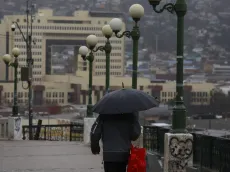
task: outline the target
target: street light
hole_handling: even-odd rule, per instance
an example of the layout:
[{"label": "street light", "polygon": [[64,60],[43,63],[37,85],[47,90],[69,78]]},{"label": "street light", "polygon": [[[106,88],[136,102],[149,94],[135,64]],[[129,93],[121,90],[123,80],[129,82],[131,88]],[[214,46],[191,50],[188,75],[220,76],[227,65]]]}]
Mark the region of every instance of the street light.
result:
[{"label": "street light", "polygon": [[12,110],[12,116],[14,117],[18,116],[18,105],[17,90],[17,86],[18,80],[17,76],[18,72],[18,57],[20,54],[20,49],[18,48],[13,48],[12,53],[14,57],[14,61],[12,63],[12,59],[11,55],[7,54],[3,56],[3,60],[7,66],[10,66],[14,68],[14,98]]},{"label": "street light", "polygon": [[176,85],[176,104],[173,109],[172,124],[172,129],[174,133],[182,133],[186,132],[186,109],[184,105],[183,98],[183,66],[184,46],[184,16],[186,15],[187,9],[187,5],[185,0],[177,0],[175,4],[171,3],[168,3],[164,5],[161,9],[157,9],[157,6],[160,4],[161,0],[148,0],[153,9],[156,13],[161,13],[165,10],[166,10],[171,13],[176,13],[177,17],[177,64]]},{"label": "street light", "polygon": [[133,60],[132,79],[132,88],[137,89],[137,85],[138,61],[138,43],[140,36],[140,31],[138,26],[138,22],[144,14],[144,8],[139,4],[135,4],[130,7],[129,12],[130,15],[133,19],[135,23],[135,24],[133,27],[132,31],[124,31],[123,33],[119,34],[119,33],[122,29],[122,23],[121,19],[117,18],[112,19],[109,24],[115,34],[115,35],[117,38],[121,38],[124,36],[128,37],[128,38],[132,37],[133,43]]},{"label": "street light", "polygon": [[100,46],[96,48],[98,49],[94,50],[93,51],[93,52],[97,52],[98,50],[103,51],[105,52],[106,58],[106,76],[105,87],[107,92],[108,92],[110,85],[110,55],[112,48],[111,43],[110,45],[110,40],[109,40],[112,36],[113,35],[113,31],[110,26],[111,25],[106,25],[102,27],[102,33],[105,37],[107,39],[105,45],[106,46]]},{"label": "street light", "polygon": [[[87,117],[91,117],[93,116],[92,107],[92,74],[94,57],[93,50],[98,42],[98,38],[94,35],[89,35],[86,39],[87,48],[86,46],[81,46],[79,49],[79,54],[82,56],[83,60],[88,60],[89,62],[89,80],[88,97],[87,114]],[[87,57],[87,55],[89,51],[89,55]]]},{"label": "street light", "polygon": [[16,28],[15,24],[12,24],[11,26],[11,30],[14,32]]},{"label": "street light", "polygon": [[33,21],[35,16],[34,15],[36,10],[35,9],[36,6],[34,4],[30,4],[30,1],[32,0],[26,0],[26,36],[24,31],[23,33],[20,26],[15,20],[11,26],[11,29],[13,32],[18,28],[22,36],[24,41],[26,44],[26,52],[27,56],[26,60],[27,64],[27,67],[22,67],[21,70],[21,81],[26,81],[28,84],[27,88],[22,85],[23,89],[28,89],[28,100],[29,122],[29,140],[33,140],[32,126],[33,124],[33,117],[32,98],[32,70],[34,62],[33,58],[32,57],[32,43],[36,45],[36,41],[34,40],[32,40],[33,30]]}]

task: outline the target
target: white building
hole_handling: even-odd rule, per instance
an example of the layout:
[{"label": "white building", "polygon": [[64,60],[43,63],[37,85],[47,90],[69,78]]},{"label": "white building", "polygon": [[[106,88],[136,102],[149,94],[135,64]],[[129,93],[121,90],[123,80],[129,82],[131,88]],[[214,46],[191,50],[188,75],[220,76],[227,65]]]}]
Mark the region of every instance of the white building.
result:
[{"label": "white building", "polygon": [[230,65],[226,65],[228,64],[224,65],[214,64],[213,67],[213,71],[212,72],[213,74],[217,74],[230,75]]}]

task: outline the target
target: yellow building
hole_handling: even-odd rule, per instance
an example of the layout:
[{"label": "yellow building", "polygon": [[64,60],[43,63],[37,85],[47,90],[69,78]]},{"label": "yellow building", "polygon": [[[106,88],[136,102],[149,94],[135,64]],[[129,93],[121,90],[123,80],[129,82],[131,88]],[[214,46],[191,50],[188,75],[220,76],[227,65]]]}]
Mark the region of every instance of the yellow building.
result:
[{"label": "yellow building", "polygon": [[[33,105],[52,104],[57,104],[61,105],[72,104],[88,104],[88,72],[79,72],[79,76],[57,75],[46,75],[43,82],[41,84],[37,84],[33,86]],[[145,78],[138,78],[138,89],[142,90],[147,93],[158,98],[161,102],[166,104],[167,102],[175,97],[176,84],[175,82],[155,83],[151,83],[149,79]],[[186,83],[184,87],[185,96],[189,95],[189,101],[194,105],[206,105],[210,103],[210,91],[216,86],[211,83],[202,82],[204,83]],[[92,97],[93,103],[96,103],[105,93],[105,76],[93,76],[93,88]],[[1,101],[3,103],[9,104],[13,103],[13,83],[0,83],[0,87]],[[119,77],[111,76],[110,85],[111,85],[110,89],[113,90],[118,89],[122,87],[122,81],[126,87],[131,87],[132,79],[131,77]],[[18,84],[18,99],[19,104],[27,104],[27,90],[23,90],[21,81]]]},{"label": "yellow building", "polygon": [[[54,16],[52,9],[39,9],[33,21],[32,34],[33,43],[32,50],[32,56],[34,60],[33,73],[33,78],[35,83],[39,83],[42,82],[45,75],[52,75],[54,74],[65,75],[66,73],[75,75],[75,71],[88,71],[87,63],[83,61],[78,54],[78,50],[80,46],[85,44],[86,37],[91,34],[95,34],[98,38],[98,46],[104,46],[106,39],[102,34],[101,30],[104,25],[109,23],[110,20],[115,17],[122,17],[120,13],[109,13],[86,11],[78,11],[74,12],[73,16]],[[26,36],[27,23],[25,15],[6,15],[2,20],[0,26],[0,35],[1,33],[0,41],[1,45],[0,50],[0,55],[10,54],[13,47],[17,47],[21,49],[21,54],[19,57],[19,67],[26,66],[26,44],[18,28],[13,33],[11,30],[11,26],[13,22],[17,22],[25,36]],[[110,72],[111,76],[123,76],[124,72],[124,38],[121,39],[112,36],[111,41],[112,48],[111,57],[111,67]],[[95,55],[93,74],[97,76],[105,75],[105,52],[97,52]],[[0,80],[4,80],[6,75],[5,65],[1,61],[0,66]],[[9,70],[9,80],[13,79],[12,67]],[[70,59],[67,63],[64,59]],[[125,30],[125,23],[123,27]],[[19,71],[19,78],[20,76],[20,69]]]}]

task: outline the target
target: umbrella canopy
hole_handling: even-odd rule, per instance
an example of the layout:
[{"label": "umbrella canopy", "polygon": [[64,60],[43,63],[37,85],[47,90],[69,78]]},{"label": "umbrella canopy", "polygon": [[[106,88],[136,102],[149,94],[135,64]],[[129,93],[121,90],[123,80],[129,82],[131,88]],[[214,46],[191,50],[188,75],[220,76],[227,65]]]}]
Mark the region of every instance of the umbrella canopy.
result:
[{"label": "umbrella canopy", "polygon": [[101,114],[117,114],[132,113],[145,110],[158,106],[159,102],[153,97],[142,91],[134,89],[123,89],[125,88],[108,93],[94,105],[93,110],[93,112]]},{"label": "umbrella canopy", "polygon": [[146,117],[161,116],[170,116],[171,114],[171,110],[168,109],[168,107],[154,107],[156,108],[147,109],[149,110],[139,112],[139,116],[141,117],[145,117],[146,119]]}]

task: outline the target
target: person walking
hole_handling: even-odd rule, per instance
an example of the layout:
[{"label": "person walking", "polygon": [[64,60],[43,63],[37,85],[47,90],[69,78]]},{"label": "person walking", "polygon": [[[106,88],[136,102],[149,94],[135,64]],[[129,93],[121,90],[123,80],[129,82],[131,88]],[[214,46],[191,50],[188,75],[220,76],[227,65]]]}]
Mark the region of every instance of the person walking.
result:
[{"label": "person walking", "polygon": [[131,114],[125,114],[103,115],[99,115],[91,129],[91,133],[90,137],[91,141],[91,149],[92,153],[96,155],[100,153],[100,147],[99,142],[101,138],[103,145],[103,150],[104,172],[126,172],[126,168],[128,164],[128,160],[130,155],[131,141],[136,141],[139,137],[141,133],[141,127],[139,121],[138,114],[133,113]]}]

